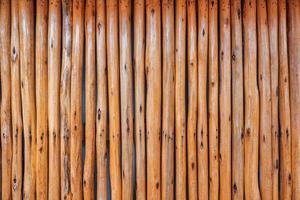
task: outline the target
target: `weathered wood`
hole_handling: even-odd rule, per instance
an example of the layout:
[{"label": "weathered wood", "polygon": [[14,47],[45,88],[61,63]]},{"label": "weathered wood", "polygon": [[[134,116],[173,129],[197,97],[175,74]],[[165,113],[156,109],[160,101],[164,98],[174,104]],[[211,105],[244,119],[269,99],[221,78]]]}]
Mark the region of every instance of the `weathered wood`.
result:
[{"label": "weathered wood", "polygon": [[280,193],[280,199],[292,199],[292,180],[291,167],[292,163],[291,150],[291,119],[289,83],[288,53],[287,38],[287,29],[286,0],[279,0],[278,5],[279,11],[278,9],[279,40],[278,44],[279,54],[279,109],[280,131]]},{"label": "weathered wood", "polygon": [[2,176],[1,180],[2,192],[1,196],[3,200],[8,200],[12,198],[12,192],[11,188],[12,180],[12,140],[11,107],[11,74],[10,51],[11,27],[11,2],[8,0],[1,0],[0,13],[0,43],[1,77],[1,136],[2,172],[1,170]]},{"label": "weathered wood", "polygon": [[48,195],[48,130],[48,67],[47,63],[48,61],[47,57],[48,37],[48,1],[38,0],[36,3],[36,38],[35,59],[36,70],[35,68],[36,76],[36,105],[37,127],[37,179],[36,181],[37,199],[47,199]]},{"label": "weathered wood", "polygon": [[197,32],[196,9],[196,1],[192,0],[187,0],[187,39],[188,43],[187,47],[188,79],[188,104],[187,127],[187,145],[188,179],[188,199],[197,199],[197,142],[196,138],[197,120],[197,79],[198,81],[197,72]]},{"label": "weathered wood", "polygon": [[135,0],[134,3],[134,41],[134,60],[133,64],[134,70],[134,74],[135,106],[135,146],[136,168],[136,199],[145,200],[146,198],[146,159],[145,155],[146,151],[145,130],[145,68],[144,64],[145,52],[145,0]]},{"label": "weathered wood", "polygon": [[66,0],[62,2],[62,63],[61,67],[60,88],[60,138],[60,148],[60,174],[61,178],[60,182],[61,190],[61,199],[65,199],[67,200],[71,199],[71,188],[70,165],[70,143],[71,117],[71,73],[72,51],[72,0]]},{"label": "weathered wood", "polygon": [[96,36],[95,27],[96,29],[95,21],[95,17],[96,12],[95,7],[95,0],[86,1],[85,8],[85,96],[85,158],[84,163],[83,186],[84,199],[94,199],[94,184],[95,162],[95,148],[96,118],[96,61],[96,56],[95,58],[96,50]]},{"label": "weathered wood", "polygon": [[23,197],[25,200],[30,199],[35,199],[36,197],[36,130],[36,105],[35,98],[34,57],[34,49],[35,45],[34,36],[34,0],[19,0],[19,22],[20,44],[20,60],[21,88],[22,104],[24,144],[24,168]]},{"label": "weathered wood", "polygon": [[110,152],[110,169],[111,191],[111,195],[112,199],[121,199],[122,186],[121,179],[121,151],[120,130],[121,132],[120,123],[120,98],[119,87],[120,83],[119,66],[119,62],[118,23],[118,0],[112,0],[110,1],[106,1],[106,5],[107,15],[106,19],[107,29],[107,53],[108,75],[108,89],[109,111],[109,136],[110,146],[109,144]]},{"label": "weathered wood", "polygon": [[300,37],[299,39],[300,31],[300,1],[296,0],[291,0],[287,1],[288,6],[288,15],[287,19],[288,23],[288,49],[289,63],[290,85],[290,91],[291,125],[292,151],[292,199],[300,199],[300,145],[300,122],[299,124],[300,116],[300,58],[299,54],[300,50]]},{"label": "weathered wood", "polygon": [[83,198],[82,182],[82,141],[83,137],[82,112],[82,84],[83,62],[84,38],[84,1],[78,0],[73,0],[73,9],[72,42],[72,59],[71,82],[71,164],[70,162],[71,170],[71,191],[72,199],[78,200]]},{"label": "weathered wood", "polygon": [[208,67],[208,31],[208,0],[200,0],[198,3],[198,46],[198,95],[198,103],[197,136],[197,144],[198,178],[198,199],[208,199],[209,195],[208,194],[209,187],[208,178],[208,161],[208,132],[207,105],[207,87],[208,75],[207,77]]},{"label": "weathered wood", "polygon": [[159,200],[161,197],[160,159],[161,145],[161,5],[159,0],[147,0],[146,11],[146,28],[147,32],[146,37],[146,47],[145,70],[147,83],[146,102],[146,125],[147,135],[146,139],[147,153],[147,199],[152,200],[154,199]]},{"label": "weathered wood", "polygon": [[174,167],[175,163],[174,156],[174,144],[175,136],[174,132],[175,114],[174,116],[175,108],[175,42],[174,35],[175,37],[174,28],[174,0],[170,1],[164,0],[162,3],[162,47],[163,45],[162,54],[163,58],[162,59],[163,74],[162,81],[162,147],[161,180],[162,184],[161,189],[161,195],[162,199],[167,199],[171,200],[174,199]]},{"label": "weathered wood", "polygon": [[18,24],[19,26],[18,11],[18,1],[11,1],[11,39],[10,56],[11,62],[10,60],[11,66],[11,101],[12,123],[12,140],[13,144],[12,151],[13,149],[12,158],[12,199],[22,199],[22,184],[23,176],[22,169],[23,171],[22,154],[22,132],[23,128],[22,117],[21,86],[20,73],[20,60],[19,56],[20,52],[19,35],[19,29]]},{"label": "weathered wood", "polygon": [[244,176],[245,180],[244,184],[245,194],[245,199],[260,200],[260,195],[258,183],[258,170],[259,146],[259,98],[257,82],[257,48],[256,17],[256,1],[248,0],[244,0],[243,17],[244,51],[244,81],[245,113],[244,138],[245,146],[244,144],[245,156]]},{"label": "weathered wood", "polygon": [[231,3],[231,47],[232,53],[231,57],[232,63],[232,122],[232,165],[231,191],[233,192],[231,196],[235,200],[243,200],[244,196],[244,98],[243,65],[243,53],[242,38],[243,40],[242,31],[241,0],[232,0]]}]

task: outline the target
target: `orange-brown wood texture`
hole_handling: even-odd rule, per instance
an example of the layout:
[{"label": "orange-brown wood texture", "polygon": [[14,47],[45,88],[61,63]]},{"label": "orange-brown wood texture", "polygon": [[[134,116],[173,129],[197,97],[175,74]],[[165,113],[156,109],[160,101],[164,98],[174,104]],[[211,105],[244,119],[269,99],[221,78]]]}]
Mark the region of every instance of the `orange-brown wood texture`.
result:
[{"label": "orange-brown wood texture", "polygon": [[300,37],[299,39],[300,31],[300,25],[299,27],[300,19],[300,1],[294,0],[289,0],[291,1],[286,1],[288,6],[288,14],[287,18],[288,24],[288,56],[289,60],[290,88],[290,97],[291,119],[291,127],[292,149],[292,199],[299,199],[300,197],[300,143],[300,122],[299,124],[300,116],[300,58],[299,54],[300,50]]},{"label": "orange-brown wood texture", "polygon": [[60,173],[61,199],[71,199],[71,188],[70,165],[70,143],[71,119],[71,73],[72,51],[72,0],[66,0],[62,2],[62,51],[62,62],[61,66],[60,89],[60,151]]},{"label": "orange-brown wood texture", "polygon": [[198,12],[198,43],[197,45],[198,49],[197,53],[198,57],[198,102],[197,125],[197,147],[198,181],[198,199],[208,199],[209,195],[208,194],[209,189],[208,180],[208,143],[208,134],[207,103],[207,84],[208,78],[207,74],[208,70],[208,11],[208,0],[199,0],[198,3],[197,14]]},{"label": "orange-brown wood texture", "polygon": [[289,79],[288,57],[287,34],[287,15],[286,0],[278,0],[278,33],[279,39],[278,43],[279,55],[279,108],[280,132],[280,173],[280,199],[292,199],[292,180],[291,167],[292,163],[291,156],[291,111],[290,102]]},{"label": "orange-brown wood texture", "polygon": [[118,24],[118,0],[113,0],[111,1],[106,1],[106,9],[107,13],[106,18],[107,51],[108,83],[108,91],[109,113],[109,139],[110,143],[109,147],[110,161],[110,169],[111,191],[111,195],[112,199],[121,199],[122,195],[121,170],[121,141],[120,134],[121,136],[120,117],[120,88],[119,61]]},{"label": "orange-brown wood texture", "polygon": [[197,148],[196,144],[197,140],[196,141],[197,134],[196,136],[197,116],[197,79],[198,81],[197,72],[197,32],[196,9],[196,1],[192,0],[188,0],[187,3],[187,55],[188,81],[187,79],[188,87],[188,98],[187,131],[187,152],[188,172],[187,170],[188,178],[188,199],[197,199]]},{"label": "orange-brown wood texture", "polygon": [[35,45],[34,34],[34,0],[19,0],[19,12],[20,54],[20,68],[22,105],[23,123],[24,149],[24,166],[23,199],[36,199],[36,132],[36,113],[35,90],[35,80],[34,76],[35,72],[34,61],[34,49]]},{"label": "orange-brown wood texture", "polygon": [[146,0],[146,41],[145,64],[145,69],[147,89],[146,96],[146,143],[147,148],[146,152],[147,158],[147,199],[152,200],[159,200],[161,197],[160,159],[161,149],[161,83],[161,5],[159,0]]},{"label": "orange-brown wood texture", "polygon": [[218,55],[218,2],[213,0],[209,0],[209,16],[208,21],[209,25],[208,32],[209,36],[208,47],[208,113],[209,135],[209,195],[210,199],[215,200],[219,198],[219,143],[219,121],[218,114],[219,110],[218,97],[219,90]]},{"label": "orange-brown wood texture", "polygon": [[96,3],[96,48],[97,78],[97,110],[96,117],[97,115],[96,130],[96,151],[97,173],[97,199],[108,199],[107,189],[108,175],[107,169],[108,161],[107,137],[108,131],[108,112],[107,89],[107,77],[106,54],[106,34],[105,29],[106,25],[105,18],[105,0],[97,0]]},{"label": "orange-brown wood texture", "polygon": [[133,86],[133,77],[132,60],[131,21],[131,0],[119,0],[119,33],[120,55],[120,85],[121,119],[121,125],[122,157],[122,199],[127,200],[133,199],[133,134],[133,92],[132,94]]},{"label": "orange-brown wood texture", "polygon": [[23,176],[22,171],[23,167],[22,160],[22,132],[23,128],[22,117],[21,86],[20,75],[20,61],[19,56],[20,52],[19,35],[19,29],[18,24],[19,26],[18,11],[18,1],[11,1],[11,44],[10,48],[11,78],[11,97],[12,131],[12,183],[12,199],[22,199],[22,184]]},{"label": "orange-brown wood texture", "polygon": [[220,46],[219,50],[220,66],[219,73],[220,71],[219,80],[220,88],[219,94],[220,122],[220,139],[219,146],[220,148],[219,153],[220,193],[220,200],[226,200],[231,199],[231,38],[230,15],[230,0],[220,0],[220,27]]},{"label": "orange-brown wood texture", "polygon": [[174,132],[175,116],[174,114],[175,110],[175,49],[174,16],[174,1],[166,1],[168,0],[162,2],[162,46],[164,47],[162,50],[162,66],[163,70],[162,85],[162,148],[161,157],[162,161],[161,174],[161,180],[162,184],[161,189],[161,198],[164,199],[170,199],[170,200],[174,198],[174,167],[175,163],[174,158],[174,144],[175,136]]},{"label": "orange-brown wood texture", "polygon": [[231,183],[232,199],[242,200],[244,197],[244,143],[244,99],[243,76],[243,64],[242,25],[241,0],[231,0],[231,49],[232,77],[232,126],[232,162],[231,164],[232,168]]},{"label": "orange-brown wood texture", "polygon": [[96,59],[95,55],[96,53],[96,42],[95,21],[96,19],[95,0],[87,0],[85,6],[85,156],[83,178],[83,191],[84,199],[94,199],[94,184],[95,162],[95,150],[96,116]]},{"label": "orange-brown wood texture", "polygon": [[134,34],[134,53],[133,57],[134,77],[135,101],[135,139],[135,145],[136,167],[136,193],[135,195],[136,199],[145,200],[146,198],[146,149],[145,142],[146,144],[145,131],[145,69],[145,12],[145,0],[134,0],[134,6],[133,10],[134,18],[133,26]]},{"label": "orange-brown wood texture", "polygon": [[59,93],[60,85],[58,80],[60,80],[61,56],[61,1],[57,0],[49,0],[49,13],[48,36],[48,98],[48,107],[49,129],[49,192],[48,196],[49,200],[52,199],[59,199],[60,197],[60,136],[60,104],[59,106],[60,100]]},{"label": "orange-brown wood texture", "polygon": [[82,89],[83,67],[83,63],[84,35],[84,1],[78,0],[74,0],[73,3],[72,40],[72,59],[71,82],[71,164],[70,162],[71,170],[70,168],[71,176],[71,191],[72,199],[78,200],[83,198],[82,182],[82,141],[83,137],[82,112]]},{"label": "orange-brown wood texture", "polygon": [[271,80],[270,57],[269,41],[268,28],[267,9],[265,0],[258,0],[257,3],[257,38],[258,58],[258,67],[259,99],[259,107],[260,111],[259,122],[260,123],[259,134],[260,134],[259,141],[260,159],[260,168],[260,190],[262,199],[272,199],[272,149],[271,126],[271,111]]},{"label": "orange-brown wood texture", "polygon": [[186,33],[186,24],[187,20],[186,11],[186,0],[176,0],[175,7],[175,13],[176,11],[175,20],[175,79],[175,160],[176,158],[175,166],[175,191],[176,199],[181,199],[183,200],[187,198],[186,186],[187,181],[186,152],[186,95]]},{"label": "orange-brown wood texture", "polygon": [[244,95],[245,109],[244,142],[245,158],[244,163],[245,163],[244,170],[244,178],[245,180],[244,185],[245,195],[245,199],[260,200],[260,193],[258,183],[258,170],[259,148],[259,98],[257,82],[257,44],[256,15],[256,1],[245,0],[243,10],[243,23],[244,45]]},{"label": "orange-brown wood texture", "polygon": [[36,2],[36,32],[35,55],[36,91],[36,105],[37,127],[37,167],[36,194],[37,199],[47,199],[48,193],[48,64],[47,54],[48,36],[48,1],[40,0]]},{"label": "orange-brown wood texture", "polygon": [[278,71],[279,73],[278,64],[279,60],[278,53],[278,0],[268,0],[267,3],[268,26],[269,34],[270,61],[271,85],[271,132],[272,154],[272,194],[273,200],[277,200],[279,197],[279,135],[278,112],[278,93],[279,88],[278,83]]},{"label": "orange-brown wood texture", "polygon": [[8,200],[12,198],[12,192],[11,188],[12,178],[12,142],[11,105],[11,73],[10,50],[11,28],[11,2],[8,0],[2,0],[0,6],[0,44],[1,52],[0,50],[1,70],[1,130],[1,134],[2,172],[1,170],[2,176],[1,183],[2,189],[2,200]]}]

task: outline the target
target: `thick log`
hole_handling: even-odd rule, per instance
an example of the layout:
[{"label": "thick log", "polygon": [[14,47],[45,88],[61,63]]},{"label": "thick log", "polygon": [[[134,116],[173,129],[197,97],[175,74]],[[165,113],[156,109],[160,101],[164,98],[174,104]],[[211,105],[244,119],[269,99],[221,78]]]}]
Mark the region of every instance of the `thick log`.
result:
[{"label": "thick log", "polygon": [[198,94],[198,101],[197,136],[197,144],[198,178],[198,199],[208,199],[208,192],[209,188],[208,177],[208,132],[207,121],[208,123],[207,114],[207,83],[208,79],[207,74],[208,62],[208,4],[208,0],[200,0],[198,3],[198,46]]},{"label": "thick log", "polygon": [[83,61],[84,39],[84,1],[78,0],[73,0],[73,9],[72,42],[72,59],[71,82],[71,164],[70,162],[71,170],[71,191],[72,199],[79,200],[83,198],[82,181],[82,145],[83,133],[82,116],[82,85]]},{"label": "thick log", "polygon": [[174,12],[174,1],[168,1],[166,0],[162,2],[162,41],[163,51],[162,56],[163,54],[162,62],[163,66],[162,99],[162,156],[161,179],[162,183],[161,194],[162,199],[174,199],[174,167],[175,163],[174,156],[174,141],[175,137],[174,132],[175,114],[174,116],[175,108],[175,53]]},{"label": "thick log", "polygon": [[36,78],[36,104],[37,126],[37,179],[36,181],[37,199],[47,199],[48,195],[48,68],[47,61],[48,29],[48,1],[40,0],[36,2],[36,9],[37,13],[36,20],[36,46],[35,50]]},{"label": "thick log", "polygon": [[148,0],[146,7],[146,28],[147,32],[146,37],[146,49],[145,68],[147,84],[146,101],[146,125],[147,135],[146,139],[147,151],[147,199],[152,200],[159,200],[161,197],[160,161],[161,145],[161,4],[159,0]]},{"label": "thick log", "polygon": [[2,188],[2,200],[8,200],[12,198],[12,192],[11,188],[12,180],[12,140],[11,107],[11,75],[10,50],[11,28],[11,2],[8,0],[2,0],[0,8],[0,43],[1,77],[1,136],[2,172],[1,184]]},{"label": "thick log", "polygon": [[36,107],[35,98],[34,57],[34,49],[35,45],[34,36],[34,0],[19,0],[19,16],[20,50],[20,63],[21,85],[22,107],[24,135],[24,170],[23,197],[25,200],[32,199],[36,199],[36,130]]},{"label": "thick log", "polygon": [[291,115],[289,84],[289,74],[288,57],[287,34],[287,15],[286,0],[279,0],[278,5],[278,22],[279,40],[278,44],[279,54],[279,109],[280,131],[280,193],[280,199],[292,199],[292,174],[291,170],[292,163],[291,150]]}]

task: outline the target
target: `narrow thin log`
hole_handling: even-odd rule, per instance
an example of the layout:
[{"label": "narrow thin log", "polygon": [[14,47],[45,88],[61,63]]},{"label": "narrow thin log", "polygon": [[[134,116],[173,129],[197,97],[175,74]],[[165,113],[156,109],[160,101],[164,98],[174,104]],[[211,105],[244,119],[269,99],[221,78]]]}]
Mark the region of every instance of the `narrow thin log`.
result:
[{"label": "narrow thin log", "polygon": [[133,91],[133,73],[132,67],[131,28],[131,0],[119,0],[119,27],[120,61],[120,78],[121,110],[121,117],[122,149],[122,199],[129,200],[133,199]]},{"label": "narrow thin log", "polygon": [[232,172],[231,191],[233,192],[231,196],[235,200],[243,200],[244,196],[244,139],[244,99],[243,64],[242,27],[241,0],[231,0],[231,36],[232,40],[231,42],[232,46],[231,47],[232,53],[231,57],[232,63],[232,165]]},{"label": "narrow thin log", "polygon": [[219,51],[220,61],[220,78],[219,82],[220,86],[220,101],[219,99],[220,107],[220,148],[219,152],[220,176],[220,199],[223,200],[227,199],[231,199],[231,38],[230,15],[230,0],[220,0],[220,47]]},{"label": "narrow thin log", "polygon": [[8,200],[12,198],[12,192],[11,188],[12,178],[11,179],[12,171],[12,136],[11,113],[11,76],[10,55],[11,21],[11,5],[9,0],[2,0],[0,8],[0,43],[1,77],[1,136],[2,170],[2,186],[2,200]]},{"label": "narrow thin log", "polygon": [[72,0],[66,0],[62,2],[62,64],[61,68],[60,89],[60,127],[61,135],[60,133],[61,141],[60,166],[61,184],[60,182],[61,190],[61,199],[65,199],[67,200],[71,199],[71,192],[70,161],[70,141],[71,119],[71,73],[72,51]]},{"label": "narrow thin log", "polygon": [[107,191],[108,187],[107,185],[108,179],[107,175],[108,155],[107,143],[108,125],[108,113],[107,90],[107,77],[106,54],[106,38],[105,34],[106,29],[105,14],[105,0],[97,0],[96,5],[96,34],[97,72],[97,107],[96,142],[97,180],[97,199],[107,199],[108,197]]},{"label": "narrow thin log", "polygon": [[49,65],[48,70],[48,102],[49,124],[49,186],[49,190],[48,199],[59,199],[60,197],[60,136],[60,120],[59,116],[60,110],[59,104],[60,100],[59,94],[60,82],[57,80],[60,80],[61,51],[61,2],[58,0],[49,0],[49,13],[48,36],[48,61]]},{"label": "narrow thin log", "polygon": [[285,199],[287,200],[292,199],[292,185],[291,164],[292,166],[291,157],[291,119],[290,112],[291,114],[290,105],[289,80],[288,55],[287,37],[286,6],[286,0],[279,0],[278,5],[279,11],[278,9],[279,40],[279,88],[279,108],[280,130],[280,193],[280,199]]},{"label": "narrow thin log", "polygon": [[245,181],[244,185],[245,193],[245,199],[260,200],[260,195],[258,183],[258,170],[259,146],[259,98],[257,82],[257,44],[256,21],[256,1],[248,0],[244,0],[243,17],[244,49],[244,77],[245,117],[245,142],[244,146],[245,150],[245,158],[244,175]]},{"label": "narrow thin log", "polygon": [[160,159],[161,145],[161,4],[159,0],[147,0],[146,11],[146,28],[147,32],[146,37],[146,54],[145,65],[146,76],[147,82],[146,107],[147,145],[147,199],[152,200],[159,200],[161,196]]},{"label": "narrow thin log", "polygon": [[300,109],[300,58],[299,54],[300,50],[300,37],[299,39],[300,31],[300,1],[296,0],[287,0],[288,8],[288,43],[289,63],[290,85],[290,95],[291,117],[291,126],[292,148],[292,183],[293,181],[292,190],[292,199],[300,199],[300,145]]},{"label": "narrow thin log", "polygon": [[175,88],[175,151],[175,160],[176,158],[175,167],[175,180],[176,178],[175,187],[176,199],[181,199],[183,200],[187,198],[186,189],[187,176],[186,161],[187,161],[186,156],[186,104],[185,100],[186,94],[186,87],[185,83],[186,79],[186,18],[186,0],[176,0],[175,9],[175,49]]},{"label": "narrow thin log", "polygon": [[146,159],[145,155],[146,149],[145,142],[145,68],[144,64],[145,52],[145,0],[135,0],[134,3],[134,60],[133,64],[134,70],[134,75],[135,87],[134,85],[135,93],[135,146],[136,168],[136,199],[145,200],[146,198]]},{"label": "narrow thin log", "polygon": [[119,60],[118,25],[118,0],[112,0],[110,1],[106,1],[106,5],[107,15],[106,19],[107,29],[107,53],[108,75],[108,84],[109,116],[109,138],[110,146],[109,144],[110,152],[110,169],[111,191],[111,195],[112,199],[121,199],[122,186],[121,179],[121,154],[120,125],[120,100],[119,87],[120,83],[119,76]]},{"label": "narrow thin log", "polygon": [[208,79],[209,83],[208,90],[209,88],[208,96],[208,100],[209,134],[209,193],[210,199],[215,200],[219,198],[219,151],[218,146],[219,142],[218,119],[218,2],[213,0],[209,0],[209,31],[208,62],[209,66],[208,71]]},{"label": "narrow thin log", "polygon": [[37,126],[37,179],[36,181],[37,199],[47,199],[48,193],[48,84],[47,47],[48,42],[47,38],[48,28],[48,1],[38,0],[36,3],[36,46],[35,50],[36,78],[36,104]]},{"label": "narrow thin log", "polygon": [[11,98],[12,120],[12,132],[13,136],[12,137],[13,143],[12,166],[12,199],[22,199],[22,179],[23,181],[22,172],[23,167],[22,160],[22,130],[23,126],[22,119],[21,93],[20,68],[20,62],[19,58],[20,48],[19,42],[18,11],[18,1],[12,1],[11,4],[11,51],[10,55],[11,63]]},{"label": "narrow thin log", "polygon": [[161,195],[162,199],[167,199],[171,200],[174,199],[174,167],[175,163],[174,158],[174,141],[175,137],[174,132],[175,114],[174,116],[175,108],[175,44],[174,35],[175,37],[174,28],[174,1],[170,1],[164,0],[162,3],[162,33],[163,59],[162,57],[163,66],[162,99],[162,157],[161,178],[162,184]]},{"label": "narrow thin log", "polygon": [[268,0],[267,2],[268,24],[269,28],[270,58],[271,83],[271,125],[272,157],[272,194],[273,200],[277,200],[279,197],[279,137],[278,114],[278,89],[279,91],[278,84],[278,58],[279,60],[278,53],[278,0]]},{"label": "narrow thin log", "polygon": [[36,131],[36,113],[35,100],[34,57],[34,0],[19,0],[19,20],[20,42],[20,60],[21,88],[22,104],[22,108],[24,131],[24,169],[23,197],[25,200],[30,199],[36,199]]},{"label": "narrow thin log", "polygon": [[83,187],[84,199],[94,199],[94,183],[95,161],[95,148],[96,118],[96,61],[96,56],[95,58],[96,51],[96,47],[95,16],[95,0],[86,1],[85,10],[85,92],[86,96],[85,101],[85,157],[84,166],[83,183]]},{"label": "narrow thin log", "polygon": [[188,163],[188,199],[197,199],[197,145],[196,135],[197,123],[197,79],[198,81],[197,74],[197,32],[196,9],[196,1],[192,0],[188,0],[187,5],[187,31],[188,51],[187,49],[188,55],[188,93],[188,105],[187,128],[187,153],[188,159],[187,157]]},{"label": "narrow thin log", "polygon": [[82,84],[83,62],[84,38],[84,1],[78,0],[73,0],[73,11],[72,50],[72,60],[71,83],[71,164],[70,162],[71,170],[71,191],[72,199],[79,200],[83,198],[82,185],[82,141],[83,137],[82,112]]},{"label": "narrow thin log", "polygon": [[208,199],[208,192],[209,188],[208,177],[208,145],[207,108],[207,85],[208,77],[207,78],[208,49],[208,0],[200,0],[198,3],[198,63],[198,103],[197,136],[197,142],[198,180],[198,199]]},{"label": "narrow thin log", "polygon": [[260,187],[261,195],[262,199],[272,199],[272,149],[271,126],[271,86],[270,57],[269,42],[267,13],[266,2],[265,0],[258,0],[257,5],[257,11],[258,49],[258,70],[259,84],[260,118],[259,116],[260,122],[260,135],[259,139],[260,143],[259,145],[260,153]]}]

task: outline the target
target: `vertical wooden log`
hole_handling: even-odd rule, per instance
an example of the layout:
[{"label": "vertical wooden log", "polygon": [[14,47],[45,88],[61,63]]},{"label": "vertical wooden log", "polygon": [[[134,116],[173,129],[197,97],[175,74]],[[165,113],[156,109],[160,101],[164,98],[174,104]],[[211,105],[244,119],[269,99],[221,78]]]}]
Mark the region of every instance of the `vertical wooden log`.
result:
[{"label": "vertical wooden log", "polygon": [[133,65],[134,69],[135,93],[135,145],[136,167],[136,199],[145,200],[146,198],[146,159],[145,154],[146,150],[145,139],[145,68],[144,64],[145,52],[145,0],[135,0],[134,3],[134,58]]},{"label": "vertical wooden log", "polygon": [[85,157],[84,166],[83,183],[83,187],[84,199],[94,199],[94,191],[95,153],[95,142],[96,120],[96,110],[95,112],[96,104],[96,65],[95,61],[96,47],[95,49],[96,42],[95,27],[96,29],[95,22],[96,13],[95,6],[95,0],[87,0],[85,6],[85,92],[86,96],[85,101],[85,114],[86,112],[85,121]]},{"label": "vertical wooden log", "polygon": [[121,180],[121,156],[120,125],[120,100],[119,87],[120,83],[119,78],[119,60],[118,25],[118,0],[112,0],[110,1],[106,1],[106,5],[107,15],[106,19],[107,27],[107,53],[108,75],[108,84],[109,116],[109,123],[110,160],[110,169],[111,191],[111,195],[112,199],[121,199],[121,193],[122,189]]},{"label": "vertical wooden log", "polygon": [[196,9],[196,1],[192,0],[188,0],[187,3],[187,31],[188,51],[187,49],[188,55],[187,61],[188,63],[188,105],[187,128],[187,153],[188,159],[187,157],[188,163],[188,199],[197,199],[197,154],[197,145],[196,147],[197,142],[196,138],[197,118],[197,79],[198,81],[197,72],[197,32]]},{"label": "vertical wooden log", "polygon": [[106,18],[105,9],[105,0],[97,0],[96,5],[96,41],[97,79],[97,109],[96,138],[96,142],[97,180],[97,199],[107,199],[108,197],[107,191],[108,189],[107,183],[108,181],[107,173],[108,157],[107,141],[108,127],[108,113],[107,90],[107,77],[106,54],[106,27],[105,16]]},{"label": "vertical wooden log", "polygon": [[300,118],[300,58],[299,54],[300,50],[300,37],[299,39],[300,31],[300,1],[296,0],[287,0],[288,6],[288,43],[289,63],[290,85],[290,95],[291,117],[291,126],[292,148],[292,180],[293,184],[292,189],[292,199],[300,199],[300,167],[299,169],[300,161],[300,122],[299,124]]},{"label": "vertical wooden log", "polygon": [[11,186],[12,180],[11,176],[12,174],[12,143],[11,110],[11,76],[10,55],[11,23],[11,8],[10,1],[6,0],[1,0],[0,13],[0,43],[1,75],[1,136],[2,170],[2,200],[8,200],[12,198]]},{"label": "vertical wooden log", "polygon": [[260,118],[259,116],[260,122],[260,137],[259,139],[260,143],[259,147],[260,151],[260,187],[261,195],[262,199],[272,199],[272,149],[271,126],[271,89],[270,58],[268,30],[268,24],[266,2],[265,0],[258,0],[257,5],[257,12],[258,48],[258,70],[259,84]]},{"label": "vertical wooden log", "polygon": [[279,11],[278,9],[279,40],[278,44],[279,54],[279,108],[280,130],[280,185],[280,199],[292,199],[292,185],[291,164],[292,166],[291,157],[291,119],[290,112],[291,114],[290,105],[289,80],[288,55],[287,37],[286,10],[286,0],[279,0],[278,5]]},{"label": "vertical wooden log", "polygon": [[259,97],[257,83],[257,53],[256,12],[256,1],[248,0],[244,0],[243,17],[243,23],[244,45],[244,76],[245,116],[245,126],[244,124],[245,132],[245,146],[244,144],[245,152],[245,158],[244,175],[245,181],[244,185],[245,193],[245,199],[260,200],[260,194],[258,184],[258,165],[259,125]]},{"label": "vertical wooden log", "polygon": [[208,145],[207,108],[207,83],[208,79],[207,75],[208,47],[208,6],[209,0],[200,0],[198,3],[198,103],[197,136],[197,155],[198,167],[198,199],[208,199],[209,195],[208,194],[208,161]]},{"label": "vertical wooden log", "polygon": [[72,51],[72,0],[66,0],[62,2],[62,64],[61,68],[60,89],[60,127],[61,135],[60,133],[61,141],[60,165],[61,183],[60,182],[61,189],[61,199],[65,199],[67,200],[71,199],[71,192],[70,161],[70,143],[71,117],[71,73]]},{"label": "vertical wooden log", "polygon": [[122,199],[127,200],[133,199],[133,91],[133,78],[132,64],[131,33],[131,0],[119,0],[119,27],[120,61],[120,75],[121,113],[122,151]]},{"label": "vertical wooden log", "polygon": [[278,84],[278,58],[279,60],[278,53],[278,0],[268,0],[267,3],[268,27],[269,33],[270,55],[271,91],[271,132],[272,154],[272,194],[273,200],[277,200],[279,197],[279,137],[278,114],[278,89],[279,91]]},{"label": "vertical wooden log", "polygon": [[209,128],[209,191],[210,199],[215,200],[219,198],[219,151],[218,146],[219,142],[218,119],[218,2],[213,0],[209,0],[209,21],[208,19],[209,27],[208,62],[209,66],[208,71],[209,90],[208,97],[209,104],[208,106]]},{"label": "vertical wooden log", "polygon": [[175,57],[174,22],[174,1],[170,1],[164,0],[162,3],[162,41],[163,59],[162,57],[163,66],[162,99],[162,153],[161,182],[162,180],[161,197],[163,199],[174,199],[174,163],[175,165],[174,156],[174,141],[175,137],[174,132],[174,128],[175,118],[174,114],[175,108]]},{"label": "vertical wooden log", "polygon": [[23,167],[22,160],[22,132],[23,128],[22,119],[21,93],[20,68],[20,61],[19,57],[20,49],[19,41],[18,12],[18,1],[12,1],[11,4],[11,54],[10,52],[11,60],[11,98],[12,120],[12,140],[13,144],[12,151],[13,149],[12,160],[12,199],[22,199],[22,179],[23,181],[22,172]]},{"label": "vertical wooden log", "polygon": [[161,197],[160,160],[161,142],[161,4],[159,0],[147,0],[146,11],[146,28],[147,32],[146,37],[146,52],[145,67],[147,84],[146,105],[146,114],[147,146],[147,199],[152,200],[154,199],[159,200]]},{"label": "vertical wooden log", "polygon": [[59,105],[60,99],[59,95],[60,93],[59,89],[60,85],[60,78],[61,56],[61,2],[58,0],[49,0],[49,9],[48,42],[48,58],[49,62],[48,73],[48,102],[49,124],[49,188],[49,192],[48,199],[59,199],[60,197],[60,136],[60,124],[59,120],[60,109]]},{"label": "vertical wooden log", "polygon": [[220,86],[220,125],[220,153],[219,157],[220,167],[220,199],[223,200],[227,199],[231,199],[231,38],[230,15],[230,0],[220,0],[220,48],[219,52],[220,60],[220,78],[219,82]]},{"label": "vertical wooden log", "polygon": [[243,62],[242,29],[242,25],[241,0],[231,0],[231,36],[232,40],[231,42],[232,46],[231,47],[232,53],[231,57],[232,63],[232,166],[232,180],[231,185],[233,194],[231,195],[234,200],[243,200],[244,196],[244,140],[243,142],[244,134],[244,97],[243,66]]},{"label": "vertical wooden log", "polygon": [[37,177],[36,181],[37,199],[47,199],[48,193],[48,84],[47,47],[48,42],[47,38],[48,30],[48,1],[37,0],[36,5],[36,47],[35,51],[36,67],[36,104],[37,126]]},{"label": "vertical wooden log", "polygon": [[73,0],[73,24],[72,29],[72,61],[71,84],[71,166],[71,187],[72,199],[78,200],[82,198],[83,194],[82,187],[82,140],[83,136],[82,131],[83,131],[82,122],[82,79],[83,61],[84,39],[84,1],[78,0]]},{"label": "vertical wooden log", "polygon": [[186,164],[186,107],[185,109],[186,104],[185,100],[186,94],[186,87],[185,83],[186,79],[186,0],[176,0],[175,9],[175,49],[175,88],[175,150],[175,160],[176,158],[175,167],[175,187],[176,199],[186,199],[186,176],[187,175]]},{"label": "vertical wooden log", "polygon": [[30,199],[36,199],[36,114],[35,99],[34,56],[34,0],[19,0],[19,19],[20,41],[20,62],[21,86],[22,104],[24,132],[24,180],[23,197],[25,200]]}]

